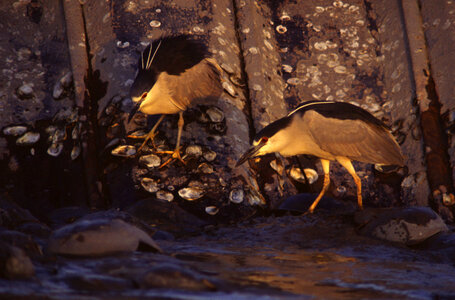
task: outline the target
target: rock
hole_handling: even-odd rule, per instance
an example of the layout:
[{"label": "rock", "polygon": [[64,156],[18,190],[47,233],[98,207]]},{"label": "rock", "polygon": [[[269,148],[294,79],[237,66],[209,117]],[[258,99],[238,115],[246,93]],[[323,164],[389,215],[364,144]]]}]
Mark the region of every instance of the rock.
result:
[{"label": "rock", "polygon": [[171,264],[161,264],[153,267],[140,277],[137,280],[138,285],[142,288],[155,288],[178,289],[197,291],[215,290],[216,286],[201,275],[191,270]]},{"label": "rock", "polygon": [[22,208],[15,203],[2,198],[4,197],[0,195],[0,205],[1,209],[0,218],[0,226],[10,229],[14,229],[21,224],[28,222],[40,222],[27,210]]},{"label": "rock", "polygon": [[184,210],[175,203],[171,202],[157,201],[151,197],[137,202],[126,211],[144,222],[156,224],[161,230],[165,230],[172,233],[176,232],[179,233],[185,232],[186,233],[199,233],[203,227],[209,224],[190,213]]},{"label": "rock", "polygon": [[0,241],[11,246],[21,249],[27,255],[33,257],[38,257],[42,256],[42,251],[40,246],[33,240],[31,236],[14,230],[4,230],[0,232]]},{"label": "rock", "polygon": [[363,211],[356,213],[355,219],[357,223],[365,226],[360,230],[361,234],[366,235],[385,240],[402,243],[408,245],[412,245],[417,244],[440,232],[444,232],[448,230],[447,226],[438,214],[428,207],[412,207],[408,208],[367,209]]},{"label": "rock", "polygon": [[69,207],[65,207],[54,210],[48,215],[49,223],[51,227],[56,228],[72,223],[78,219],[86,215],[90,212],[88,208],[81,207],[75,206],[71,206]]},{"label": "rock", "polygon": [[0,273],[1,277],[9,279],[26,279],[32,277],[35,273],[35,269],[33,264],[30,258],[26,255],[24,251],[16,247],[8,245],[7,243],[0,241]]},{"label": "rock", "polygon": [[48,238],[51,232],[50,228],[46,225],[41,223],[35,222],[29,222],[27,223],[21,224],[21,225],[17,227],[17,230],[28,235],[32,235],[33,237],[44,238]]},{"label": "rock", "polygon": [[113,219],[101,218],[103,219],[85,220],[80,220],[72,224],[63,227],[53,232],[49,239],[48,245],[48,249],[55,254],[83,256],[98,256],[121,252],[130,252],[138,250],[140,244],[146,245],[153,250],[161,252],[159,247],[150,237],[147,233],[140,229],[119,219]]},{"label": "rock", "polygon": [[[296,212],[307,212],[309,208],[316,198],[318,194],[302,193],[295,195],[291,196],[284,200],[279,207],[279,210],[291,211]],[[340,211],[345,211],[351,207],[333,198],[327,196],[323,196],[318,205],[315,211],[316,212],[320,210],[326,210],[335,212]]]}]

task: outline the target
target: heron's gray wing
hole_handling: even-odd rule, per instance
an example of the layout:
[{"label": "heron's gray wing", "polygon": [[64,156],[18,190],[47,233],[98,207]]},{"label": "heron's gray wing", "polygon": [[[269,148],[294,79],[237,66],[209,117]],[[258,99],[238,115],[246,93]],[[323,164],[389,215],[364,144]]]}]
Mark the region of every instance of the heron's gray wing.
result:
[{"label": "heron's gray wing", "polygon": [[204,59],[198,64],[186,70],[182,73],[178,75],[174,75],[164,74],[163,79],[166,83],[167,88],[169,89],[169,93],[172,99],[179,108],[184,108],[185,109],[192,104],[209,97],[219,97],[222,91],[220,79],[220,72],[214,60],[210,59]]},{"label": "heron's gray wing", "polygon": [[335,156],[343,156],[353,160],[371,163],[377,163],[403,165],[403,160],[400,149],[393,137],[385,128],[372,123],[357,119],[341,119],[325,117],[313,110],[309,110],[303,115],[303,119],[313,140],[318,144],[321,149],[330,153]]}]

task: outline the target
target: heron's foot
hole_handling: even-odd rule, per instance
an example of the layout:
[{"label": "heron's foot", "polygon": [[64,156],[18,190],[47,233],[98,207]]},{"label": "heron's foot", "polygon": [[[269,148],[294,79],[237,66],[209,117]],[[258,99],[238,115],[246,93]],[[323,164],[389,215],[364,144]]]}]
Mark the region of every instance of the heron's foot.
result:
[{"label": "heron's foot", "polygon": [[162,168],[177,159],[180,161],[185,165],[186,165],[186,163],[182,158],[180,154],[180,149],[181,147],[178,148],[173,151],[158,151],[155,153],[164,154],[171,154],[171,157],[158,168]]},{"label": "heron's foot", "polygon": [[153,148],[157,148],[156,147],[154,140],[154,137],[158,134],[154,132],[151,132],[145,136],[145,140],[144,141],[139,148],[138,147],[137,153],[141,152],[142,148],[145,146],[149,139],[150,140],[151,140]]}]

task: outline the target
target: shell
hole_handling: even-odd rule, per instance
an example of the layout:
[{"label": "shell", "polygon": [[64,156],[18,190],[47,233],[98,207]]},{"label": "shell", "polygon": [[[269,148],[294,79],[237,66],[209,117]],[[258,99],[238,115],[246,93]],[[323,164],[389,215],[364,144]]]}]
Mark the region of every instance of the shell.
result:
[{"label": "shell", "polygon": [[206,112],[212,122],[218,123],[223,121],[224,119],[224,113],[219,109],[215,107],[210,107]]},{"label": "shell", "polygon": [[55,144],[63,141],[66,139],[66,131],[63,129],[57,129],[50,138],[50,141]]},{"label": "shell", "polygon": [[202,150],[201,146],[197,145],[190,145],[186,148],[185,152],[188,156],[192,156],[197,158],[201,156],[202,154]]},{"label": "shell", "polygon": [[213,167],[209,164],[205,163],[201,163],[198,167],[197,169],[198,171],[203,173],[206,174],[210,174],[214,172]]},{"label": "shell", "polygon": [[203,156],[206,161],[210,162],[214,161],[217,155],[216,152],[213,151],[209,149],[205,151],[204,150]]},{"label": "shell", "polygon": [[159,187],[158,183],[154,180],[150,178],[144,177],[143,179],[142,177],[141,184],[142,186],[147,192],[154,193],[158,191],[159,191]]},{"label": "shell", "polygon": [[235,97],[237,96],[237,93],[233,85],[230,83],[226,81],[225,80],[222,84],[223,89],[227,92],[230,96]]},{"label": "shell", "polygon": [[289,65],[285,64],[283,64],[282,67],[284,72],[291,73],[293,71],[293,67]]},{"label": "shell", "polygon": [[157,28],[161,26],[161,22],[157,20],[153,20],[150,22],[150,26],[154,28]]},{"label": "shell", "polygon": [[249,204],[253,206],[254,205],[258,205],[262,203],[261,199],[256,195],[252,194],[254,193],[248,192],[246,198],[247,196],[248,202]]},{"label": "shell", "polygon": [[160,190],[156,192],[156,195],[157,199],[166,201],[170,202],[173,201],[174,197],[172,193],[162,190]]},{"label": "shell", "polygon": [[148,134],[147,133],[145,130],[139,129],[141,130],[137,130],[129,134],[128,133],[128,137],[133,138],[146,138],[144,137]]},{"label": "shell", "polygon": [[54,99],[60,99],[62,97],[64,90],[62,85],[59,80],[55,85],[53,89],[53,91],[52,95]]},{"label": "shell", "polygon": [[234,203],[238,204],[242,202],[243,202],[244,198],[244,193],[243,189],[234,189],[230,191],[229,197],[230,201]]},{"label": "shell", "polygon": [[9,126],[4,128],[3,130],[3,134],[7,136],[18,136],[23,134],[27,131],[27,127],[25,126],[17,125],[19,126]]},{"label": "shell", "polygon": [[444,205],[449,206],[451,206],[455,204],[455,196],[453,194],[443,193],[442,200]]},{"label": "shell", "polygon": [[216,215],[219,211],[219,209],[215,206],[207,206],[205,209],[206,213],[210,215]]},{"label": "shell", "polygon": [[281,34],[283,34],[287,32],[287,28],[286,27],[282,25],[278,25],[276,28],[277,32]]},{"label": "shell", "polygon": [[77,145],[73,146],[73,147],[70,155],[72,160],[73,160],[77,159],[81,152],[81,149],[79,145]]},{"label": "shell", "polygon": [[136,150],[134,146],[128,145],[120,145],[111,151],[111,154],[115,156],[124,157],[131,157],[135,155],[136,154]]},{"label": "shell", "polygon": [[[302,173],[299,167],[293,166],[289,171],[289,175],[295,180],[303,183],[305,182],[305,178]],[[318,180],[318,175],[316,171],[312,169],[308,168],[305,168],[304,171],[309,181],[309,184],[312,184]]]},{"label": "shell", "polygon": [[161,161],[160,157],[154,154],[150,154],[150,155],[141,156],[139,160],[139,163],[146,165],[148,168],[152,168],[160,166],[161,162]]},{"label": "shell", "polygon": [[63,149],[63,144],[61,143],[54,143],[47,149],[47,153],[51,156],[52,156],[56,157],[60,155]]},{"label": "shell", "polygon": [[199,199],[204,196],[204,191],[202,188],[194,187],[188,187],[179,190],[178,193],[180,196],[181,197],[186,200],[191,201]]},{"label": "shell", "polygon": [[70,71],[66,73],[60,80],[61,85],[65,88],[69,88],[71,85],[73,81],[73,79],[72,72]]},{"label": "shell", "polygon": [[280,175],[284,174],[283,173],[284,167],[281,161],[278,161],[277,159],[270,161],[270,166]]},{"label": "shell", "polygon": [[40,138],[40,134],[36,132],[27,132],[16,140],[16,144],[25,146],[35,144]]}]

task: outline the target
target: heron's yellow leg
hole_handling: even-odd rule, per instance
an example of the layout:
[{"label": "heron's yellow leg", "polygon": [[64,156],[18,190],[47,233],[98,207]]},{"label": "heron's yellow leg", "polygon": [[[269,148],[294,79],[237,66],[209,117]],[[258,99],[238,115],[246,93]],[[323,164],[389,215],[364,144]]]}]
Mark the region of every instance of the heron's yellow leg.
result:
[{"label": "heron's yellow leg", "polygon": [[150,138],[151,142],[152,141],[154,147],[155,147],[154,142],[154,140],[153,140],[156,135],[156,133],[155,132],[158,126],[162,121],[164,119],[165,115],[161,115],[159,119],[155,124],[151,130],[145,138],[145,139],[141,146],[138,148],[137,153],[139,153]]},{"label": "heron's yellow leg", "polygon": [[317,198],[314,201],[310,207],[308,211],[312,214],[314,210],[319,202],[322,198],[325,193],[328,189],[330,182],[330,174],[329,176],[330,168],[330,160],[320,159],[324,173],[324,178],[323,187]]},{"label": "heron's yellow leg", "polygon": [[[172,153],[172,155],[167,161],[162,164],[159,168],[161,168],[172,162],[172,161],[176,159],[180,160],[183,164],[186,164],[184,160],[182,158],[180,154],[180,142],[183,126],[184,125],[183,112],[179,112],[178,128],[178,132],[177,141],[175,149]],[[169,153],[168,151],[164,151],[162,152],[157,152],[160,153]]]},{"label": "heron's yellow leg", "polygon": [[337,161],[346,169],[353,178],[355,182],[357,189],[357,198],[359,209],[362,210],[363,208],[362,199],[361,184],[361,180],[356,173],[351,161],[347,158],[343,157],[336,157]]}]

